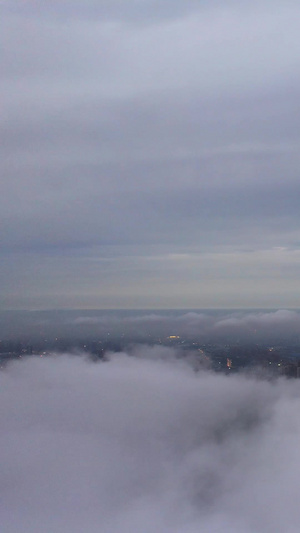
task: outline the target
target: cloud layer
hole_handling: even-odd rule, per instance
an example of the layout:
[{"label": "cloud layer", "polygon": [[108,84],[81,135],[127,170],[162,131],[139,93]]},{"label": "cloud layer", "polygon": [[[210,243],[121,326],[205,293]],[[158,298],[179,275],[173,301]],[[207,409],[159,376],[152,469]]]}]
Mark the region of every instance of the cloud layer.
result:
[{"label": "cloud layer", "polygon": [[289,345],[299,342],[300,320],[300,315],[299,311],[281,309],[273,311],[244,311],[240,310],[230,311],[163,311],[108,312],[102,311],[83,311],[13,312],[1,312],[0,317],[0,339],[27,342],[48,339],[52,341],[57,338],[70,341],[85,340],[106,340],[122,339],[122,344],[129,345],[134,342],[151,343],[159,338],[164,342],[169,335],[179,335],[185,340],[201,342],[230,342],[269,343],[273,344],[277,342]]},{"label": "cloud layer", "polygon": [[51,533],[55,530],[66,533],[78,533],[83,531],[113,533],[194,533],[200,530],[204,533],[220,532],[225,533],[295,533],[298,527],[299,425],[300,390],[298,382],[277,381],[273,383],[240,376],[227,377],[203,372],[196,373],[187,365],[174,359],[171,350],[156,347],[151,350],[142,347],[133,358],[123,354],[112,355],[109,362],[94,364],[80,357],[52,356],[46,359],[33,358],[8,366],[0,376],[0,416],[2,431],[0,441],[2,469],[0,482],[2,527],[6,533]]}]

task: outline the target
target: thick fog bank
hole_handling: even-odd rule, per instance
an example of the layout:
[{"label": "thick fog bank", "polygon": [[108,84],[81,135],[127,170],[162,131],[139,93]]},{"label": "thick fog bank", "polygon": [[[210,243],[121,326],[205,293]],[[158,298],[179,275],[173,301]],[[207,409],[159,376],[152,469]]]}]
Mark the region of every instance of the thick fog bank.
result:
[{"label": "thick fog bank", "polygon": [[196,372],[187,364],[173,357],[171,349],[155,347],[151,349],[141,347],[134,356],[114,353],[108,362],[93,363],[79,356],[55,355],[45,358],[33,358],[13,363],[0,373],[0,422],[2,430],[0,440],[1,468],[0,484],[1,496],[1,530],[6,533],[100,533],[231,533],[295,533],[299,531],[300,425],[300,381],[265,381],[239,375],[229,377],[206,372]]}]

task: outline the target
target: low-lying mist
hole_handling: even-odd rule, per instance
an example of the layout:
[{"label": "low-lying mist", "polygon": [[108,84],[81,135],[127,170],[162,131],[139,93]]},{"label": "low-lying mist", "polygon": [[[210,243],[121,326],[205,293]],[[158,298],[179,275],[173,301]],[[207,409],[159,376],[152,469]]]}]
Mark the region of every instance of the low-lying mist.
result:
[{"label": "low-lying mist", "polygon": [[292,533],[299,531],[300,417],[300,384],[298,380],[263,380],[252,376],[215,374],[204,370],[197,371],[187,362],[178,359],[172,348],[140,346],[132,356],[124,353],[110,355],[107,362],[94,363],[82,356],[52,355],[44,358],[32,357],[9,364],[0,374],[1,474],[1,530],[6,533],[142,533]]},{"label": "low-lying mist", "polygon": [[162,338],[172,335],[182,336],[186,339],[195,339],[202,342],[250,342],[254,343],[263,342],[272,343],[287,340],[291,342],[300,342],[300,310],[234,310],[154,311],[106,311],[102,310],[44,311],[13,311],[0,313],[0,338],[5,339],[34,341],[44,339],[66,338],[70,340],[108,338],[120,337],[130,341],[134,340],[147,343],[150,337]]}]

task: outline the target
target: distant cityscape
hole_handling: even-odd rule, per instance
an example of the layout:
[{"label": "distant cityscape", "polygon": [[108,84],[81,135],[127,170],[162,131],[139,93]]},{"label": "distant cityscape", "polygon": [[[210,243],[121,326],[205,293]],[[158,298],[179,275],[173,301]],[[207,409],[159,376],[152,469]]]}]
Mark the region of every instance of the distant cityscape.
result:
[{"label": "distant cityscape", "polygon": [[0,368],[4,368],[9,362],[31,356],[46,357],[54,354],[67,353],[75,354],[84,353],[95,361],[106,360],[110,353],[126,352],[131,353],[136,345],[146,344],[150,346],[158,345],[174,348],[178,358],[192,357],[196,368],[204,368],[228,374],[247,369],[261,368],[271,375],[282,376],[293,378],[300,378],[300,344],[289,344],[285,341],[275,345],[237,342],[233,343],[225,343],[203,342],[195,340],[191,340],[175,334],[165,337],[159,337],[149,334],[144,342],[139,338],[128,338],[124,335],[113,337],[108,334],[96,339],[70,339],[66,338],[42,339],[30,342],[26,341],[0,340]]}]

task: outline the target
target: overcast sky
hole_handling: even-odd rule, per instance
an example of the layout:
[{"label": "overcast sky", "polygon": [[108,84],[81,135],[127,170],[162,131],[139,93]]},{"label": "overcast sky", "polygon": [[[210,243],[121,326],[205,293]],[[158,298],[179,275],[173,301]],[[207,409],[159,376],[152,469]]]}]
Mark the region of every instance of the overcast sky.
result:
[{"label": "overcast sky", "polygon": [[119,308],[300,307],[300,182],[299,178],[300,8],[296,0],[225,1],[185,0],[72,0],[59,1],[9,0],[1,2],[2,98],[1,142],[2,190],[0,197],[1,253],[1,308]]}]

